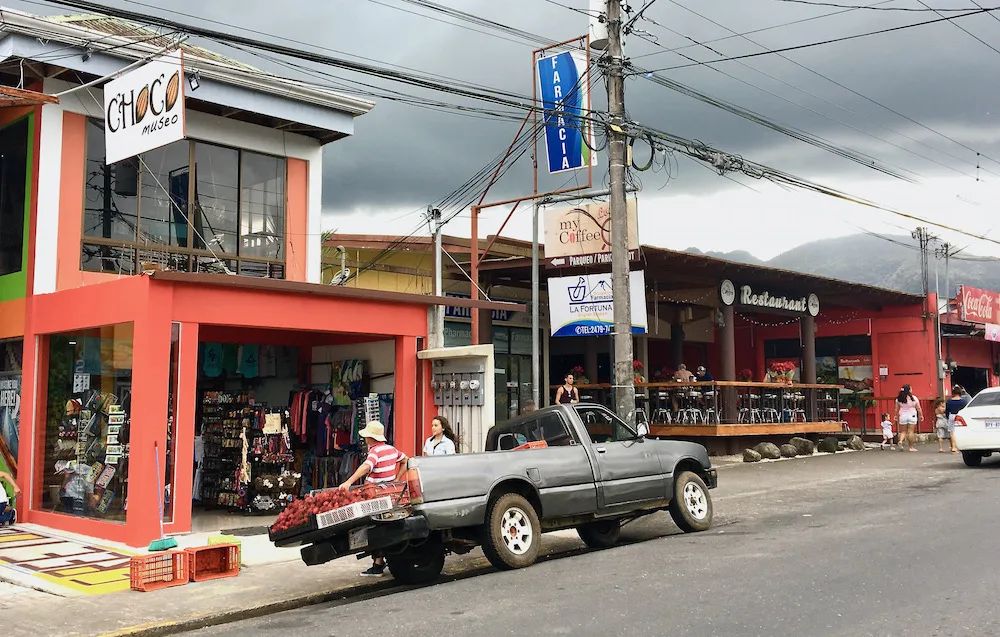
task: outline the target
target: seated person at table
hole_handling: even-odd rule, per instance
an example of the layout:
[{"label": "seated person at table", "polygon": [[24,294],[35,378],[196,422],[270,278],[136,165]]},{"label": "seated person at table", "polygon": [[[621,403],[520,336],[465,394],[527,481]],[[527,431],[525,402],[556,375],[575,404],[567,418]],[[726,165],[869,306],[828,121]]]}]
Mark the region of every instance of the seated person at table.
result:
[{"label": "seated person at table", "polygon": [[677,382],[694,382],[696,379],[694,375],[687,369],[685,364],[681,363],[678,368],[673,377],[673,380]]},{"label": "seated person at table", "polygon": [[713,382],[714,378],[707,370],[705,366],[699,366],[696,371],[695,377],[698,382]]}]

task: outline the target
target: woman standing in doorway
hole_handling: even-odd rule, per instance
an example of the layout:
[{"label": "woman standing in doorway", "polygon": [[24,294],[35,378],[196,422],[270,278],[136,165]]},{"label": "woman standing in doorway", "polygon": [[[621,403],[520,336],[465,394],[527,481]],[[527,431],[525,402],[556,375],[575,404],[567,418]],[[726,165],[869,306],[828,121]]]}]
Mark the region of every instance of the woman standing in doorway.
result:
[{"label": "woman standing in doorway", "polygon": [[895,401],[896,420],[900,437],[900,447],[902,451],[904,443],[908,444],[908,451],[916,452],[915,444],[915,428],[922,416],[919,400],[914,396],[910,384],[904,384],[901,389]]},{"label": "woman standing in doorway", "polygon": [[564,384],[557,389],[555,400],[556,404],[575,404],[580,402],[578,390],[573,385],[575,377],[571,374],[567,374],[564,379]]},{"label": "woman standing in doorway", "polygon": [[449,455],[456,454],[459,441],[448,420],[446,417],[439,415],[433,418],[431,428],[432,436],[427,439],[423,448],[423,456],[444,455]]}]

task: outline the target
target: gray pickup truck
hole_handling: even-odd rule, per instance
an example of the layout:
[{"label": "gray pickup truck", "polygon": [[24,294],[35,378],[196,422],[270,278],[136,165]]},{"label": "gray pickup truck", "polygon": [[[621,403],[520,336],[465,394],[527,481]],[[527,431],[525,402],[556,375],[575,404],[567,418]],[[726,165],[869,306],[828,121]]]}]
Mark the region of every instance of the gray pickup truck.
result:
[{"label": "gray pickup truck", "polygon": [[375,516],[364,526],[328,537],[317,535],[302,550],[303,560],[314,565],[349,553],[386,555],[391,574],[407,584],[431,581],[441,573],[447,553],[467,553],[480,544],[490,562],[500,570],[530,566],[538,556],[541,533],[574,527],[589,547],[604,548],[617,544],[623,523],[665,509],[684,533],[708,530],[714,516],[709,492],[718,482],[705,448],[695,443],[649,439],[641,428],[638,433],[603,406],[592,404],[550,406],[490,429],[485,453],[411,458],[408,473],[412,503],[406,516]]}]

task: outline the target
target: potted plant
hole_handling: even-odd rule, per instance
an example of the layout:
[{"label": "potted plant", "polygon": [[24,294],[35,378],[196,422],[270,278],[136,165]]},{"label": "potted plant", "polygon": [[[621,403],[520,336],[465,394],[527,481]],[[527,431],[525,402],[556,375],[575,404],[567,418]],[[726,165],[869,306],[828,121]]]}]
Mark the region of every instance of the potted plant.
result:
[{"label": "potted plant", "polygon": [[642,362],[638,360],[633,360],[632,365],[634,377],[634,383],[645,383],[646,381],[643,375],[643,371],[644,367]]},{"label": "potted plant", "polygon": [[588,385],[591,381],[586,377],[585,371],[583,367],[578,365],[572,368],[569,372],[569,374],[573,374],[576,385]]},{"label": "potted plant", "polygon": [[741,382],[752,382],[753,374],[752,370],[748,368],[744,368],[738,375],[738,380]]}]

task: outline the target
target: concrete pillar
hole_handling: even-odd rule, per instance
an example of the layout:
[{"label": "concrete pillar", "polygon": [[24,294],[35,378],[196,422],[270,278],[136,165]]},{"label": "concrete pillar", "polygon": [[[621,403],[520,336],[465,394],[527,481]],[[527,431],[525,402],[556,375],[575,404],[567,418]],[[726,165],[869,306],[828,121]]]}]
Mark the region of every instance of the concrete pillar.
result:
[{"label": "concrete pillar", "polygon": [[550,334],[549,329],[542,327],[542,348],[541,352],[542,366],[540,384],[540,398],[541,404],[536,407],[550,406],[553,397],[553,393],[548,387],[551,378],[550,357]]},{"label": "concrete pillar", "polygon": [[[806,315],[800,321],[803,365],[801,381],[806,384],[816,384],[817,380],[815,337],[816,328],[814,317]],[[817,406],[817,389],[810,389],[805,392],[807,397],[806,406],[806,413],[808,421],[813,422],[818,421]]]},{"label": "concrete pillar", "polygon": [[[737,380],[735,339],[734,310],[732,306],[722,306],[721,310],[724,324],[719,330],[721,366],[719,372],[719,380],[733,382]],[[720,410],[721,419],[723,423],[737,423],[738,417],[737,390],[732,387],[725,387],[720,389],[719,397],[721,401]]]}]

